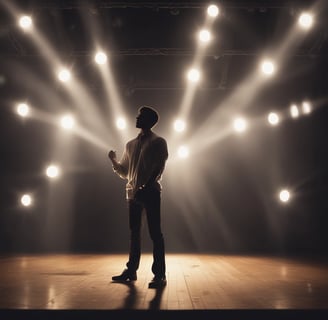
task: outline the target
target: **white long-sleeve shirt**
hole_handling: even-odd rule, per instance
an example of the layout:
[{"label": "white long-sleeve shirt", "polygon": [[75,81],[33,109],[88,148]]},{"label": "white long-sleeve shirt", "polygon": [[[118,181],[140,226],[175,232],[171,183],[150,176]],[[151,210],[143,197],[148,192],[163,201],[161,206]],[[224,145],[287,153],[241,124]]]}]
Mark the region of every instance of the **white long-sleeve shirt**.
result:
[{"label": "white long-sleeve shirt", "polygon": [[136,138],[129,141],[126,145],[121,159],[117,165],[113,165],[113,170],[123,179],[127,179],[126,190],[126,199],[133,199],[138,188],[147,183],[153,174],[157,173],[154,184],[155,187],[161,190],[161,186],[160,181],[165,167],[165,163],[168,157],[168,152],[166,140],[152,132],[145,134],[139,134]]}]

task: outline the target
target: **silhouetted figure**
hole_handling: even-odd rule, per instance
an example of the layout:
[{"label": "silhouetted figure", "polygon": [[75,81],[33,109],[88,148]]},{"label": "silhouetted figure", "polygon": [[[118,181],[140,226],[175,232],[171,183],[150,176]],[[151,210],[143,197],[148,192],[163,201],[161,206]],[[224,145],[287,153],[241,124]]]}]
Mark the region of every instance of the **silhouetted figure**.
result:
[{"label": "silhouetted figure", "polygon": [[159,119],[158,113],[151,107],[142,106],[139,110],[136,120],[136,127],[141,130],[137,137],[126,144],[121,160],[117,162],[115,150],[109,151],[108,157],[112,162],[114,171],[123,179],[127,179],[126,190],[126,197],[128,201],[129,211],[130,244],[129,257],[126,267],[120,275],[111,277],[113,281],[133,281],[137,280],[137,271],[139,266],[141,251],[141,233],[142,213],[145,211],[147,219],[149,234],[153,244],[153,256],[152,271],[154,275],[152,280],[149,284],[149,288],[157,288],[166,285],[166,277],[165,248],[163,235],[161,229],[161,186],[160,181],[168,156],[168,152],[166,140],[153,132],[152,129],[157,123]]}]

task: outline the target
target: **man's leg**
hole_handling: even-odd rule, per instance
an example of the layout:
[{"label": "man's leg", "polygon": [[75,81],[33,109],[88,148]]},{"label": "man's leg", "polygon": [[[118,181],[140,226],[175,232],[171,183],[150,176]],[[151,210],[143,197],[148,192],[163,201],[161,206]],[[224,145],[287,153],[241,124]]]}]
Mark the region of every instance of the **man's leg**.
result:
[{"label": "man's leg", "polygon": [[154,275],[154,280],[158,280],[160,281],[159,285],[166,284],[165,274],[166,270],[165,257],[165,249],[164,238],[161,229],[161,208],[160,204],[161,200],[161,193],[156,189],[151,189],[145,200],[145,206],[147,217],[148,227],[151,238],[153,243],[153,258],[152,271]]},{"label": "man's leg", "polygon": [[142,213],[143,207],[138,203],[132,200],[128,201],[129,213],[129,220],[130,238],[129,255],[129,259],[126,265],[127,269],[125,269],[121,275],[115,276],[111,278],[115,281],[127,281],[136,280],[137,278],[136,272],[139,267],[141,251],[141,227]]}]

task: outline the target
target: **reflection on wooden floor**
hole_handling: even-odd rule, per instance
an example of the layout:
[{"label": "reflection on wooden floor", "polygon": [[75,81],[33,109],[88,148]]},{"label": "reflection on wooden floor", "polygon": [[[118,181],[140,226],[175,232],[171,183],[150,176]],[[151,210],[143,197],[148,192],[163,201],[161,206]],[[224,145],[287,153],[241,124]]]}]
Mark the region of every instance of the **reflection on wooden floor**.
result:
[{"label": "reflection on wooden floor", "polygon": [[143,253],[137,281],[130,285],[111,282],[111,276],[122,272],[126,262],[127,254],[75,255],[34,255],[4,256],[0,258],[0,285],[1,289],[0,304],[1,309],[21,310],[30,309],[52,310],[56,309],[73,310],[237,310],[293,309],[312,310],[328,308],[328,266],[327,261],[283,257],[199,254],[167,254],[167,286],[162,290],[148,289],[148,283],[152,277],[151,269],[152,258],[150,254]]}]

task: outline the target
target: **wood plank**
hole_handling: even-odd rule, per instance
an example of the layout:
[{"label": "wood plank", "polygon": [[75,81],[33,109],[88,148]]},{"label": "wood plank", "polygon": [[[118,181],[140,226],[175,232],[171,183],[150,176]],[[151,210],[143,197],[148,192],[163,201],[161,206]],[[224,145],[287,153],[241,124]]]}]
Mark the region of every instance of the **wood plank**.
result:
[{"label": "wood plank", "polygon": [[123,254],[45,255],[21,255],[0,257],[0,309],[25,310],[31,309],[50,310],[85,310],[89,309],[104,310],[231,310],[262,309],[293,310],[302,309],[309,310],[328,309],[328,263],[324,260],[299,259],[294,257],[254,256],[207,254],[167,254],[167,286],[162,290],[148,289],[148,283],[153,277],[151,271],[152,255],[147,253],[142,255],[137,281],[131,285],[112,283],[111,276],[121,272],[125,267],[127,255]]}]

